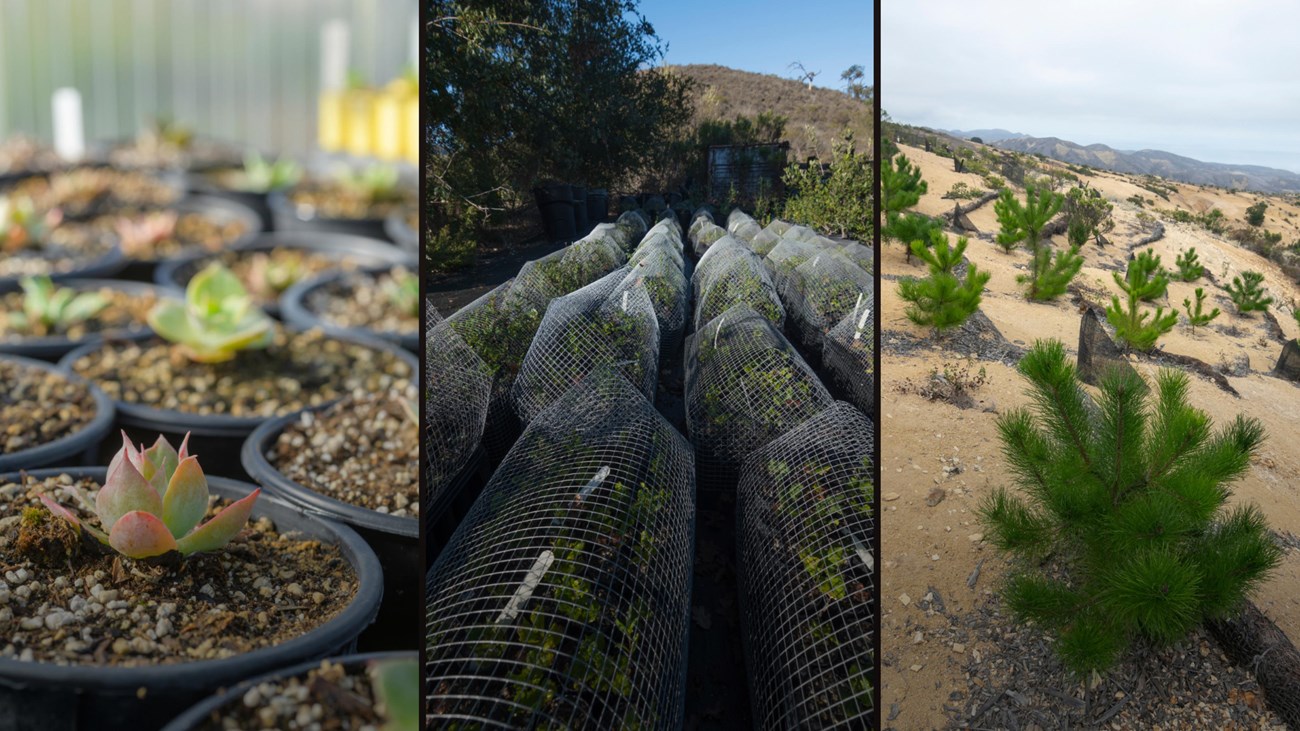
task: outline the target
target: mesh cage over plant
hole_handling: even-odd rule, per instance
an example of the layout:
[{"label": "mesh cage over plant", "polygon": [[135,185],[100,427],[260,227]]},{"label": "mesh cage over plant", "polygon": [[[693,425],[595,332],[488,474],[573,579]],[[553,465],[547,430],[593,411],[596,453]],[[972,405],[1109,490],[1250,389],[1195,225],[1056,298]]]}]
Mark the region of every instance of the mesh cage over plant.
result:
[{"label": "mesh cage over plant", "polygon": [[692,283],[693,298],[697,300],[714,275],[737,257],[752,256],[751,252],[738,240],[728,235],[721,238],[710,247],[696,262]]},{"label": "mesh cage over plant", "polygon": [[650,225],[650,221],[640,211],[626,211],[619,216],[616,220],[615,225],[622,228],[628,232],[630,242],[635,242],[640,240],[646,233]]},{"label": "mesh cage over plant", "polygon": [[430,570],[427,583],[426,711],[430,728],[463,727],[628,729],[679,728],[682,724],[694,531],[694,466],[690,446],[623,377],[605,370],[576,385],[530,424]]},{"label": "mesh cage over plant", "polygon": [[808,227],[801,225],[792,225],[787,228],[781,234],[782,238],[798,241],[814,241],[822,237],[814,230]]},{"label": "mesh cage over plant", "polygon": [[772,281],[779,291],[784,291],[787,280],[799,266],[821,252],[824,248],[815,240],[799,240],[786,238],[770,251],[762,261],[770,274]]},{"label": "mesh cage over plant", "polygon": [[745,305],[737,305],[711,321],[687,339],[685,349],[685,402],[688,432],[695,445],[702,475],[710,487],[725,488],[744,457],[830,405],[833,399],[813,371],[773,323]]},{"label": "mesh cage over plant", "polygon": [[693,243],[700,229],[708,225],[715,225],[716,222],[712,214],[707,208],[702,207],[696,209],[691,216],[687,232],[688,239]]},{"label": "mesh cage over plant", "polygon": [[625,263],[626,255],[614,240],[608,237],[589,235],[569,246],[551,253],[539,259],[527,262],[516,277],[514,287],[530,298],[544,303],[577,290],[604,276]]},{"label": "mesh cage over plant", "polygon": [[770,227],[760,232],[749,242],[749,246],[755,253],[761,257],[765,257],[782,239],[780,235],[776,233]]},{"label": "mesh cage over plant", "polygon": [[875,702],[870,678],[874,663],[873,616],[875,601],[873,542],[874,536],[872,451],[874,440],[873,424],[856,407],[839,402],[800,424],[750,456],[743,463],[737,492],[738,574],[748,676],[756,728],[863,728],[868,726]]},{"label": "mesh cage over plant", "polygon": [[755,219],[739,209],[734,209],[729,216],[727,228],[728,233],[740,240],[748,244],[761,232],[762,228]]},{"label": "mesh cage over plant", "polygon": [[874,248],[856,242],[850,241],[844,243],[841,247],[842,254],[866,272],[870,273],[874,272],[875,267],[874,256]]},{"label": "mesh cage over plant", "polygon": [[845,316],[830,331],[823,340],[822,361],[823,369],[851,402],[865,413],[870,414],[875,412],[875,375],[874,352],[875,323],[870,299],[865,297],[863,303]]},{"label": "mesh cage over plant", "polygon": [[655,253],[662,253],[666,255],[675,263],[679,270],[685,272],[686,264],[682,252],[681,238],[668,233],[658,232],[652,230],[637,246],[628,259],[628,266],[636,266],[641,260]]},{"label": "mesh cage over plant", "polygon": [[773,219],[764,230],[766,231],[770,231],[779,237],[783,237],[786,232],[792,227],[792,224],[781,219]]},{"label": "mesh cage over plant", "polygon": [[694,253],[697,258],[702,257],[709,247],[726,235],[726,231],[722,228],[709,222],[702,225],[691,239]]},{"label": "mesh cage over plant", "polygon": [[828,249],[815,255],[801,265],[787,278],[783,296],[788,318],[794,323],[805,346],[820,352],[825,334],[850,312],[871,306],[874,296],[874,281],[871,275],[846,258],[837,249]]},{"label": "mesh cage over plant", "polygon": [[637,258],[636,263],[626,267],[628,274],[613,292],[612,299],[621,301],[622,292],[641,286],[649,296],[658,322],[659,342],[659,354],[664,355],[674,352],[684,334],[688,305],[687,279],[680,266],[663,247],[654,246],[648,254]]},{"label": "mesh cage over plant", "polygon": [[519,432],[519,427],[510,398],[511,389],[546,309],[546,301],[527,295],[528,288],[517,287],[518,279],[509,280],[451,315],[444,321],[481,359],[492,379],[492,387],[483,434],[483,444],[490,458],[496,460],[502,458]]},{"label": "mesh cage over plant", "polygon": [[698,267],[693,280],[700,282],[693,323],[698,331],[705,324],[737,305],[745,305],[769,320],[779,328],[784,326],[786,314],[779,296],[760,260],[751,252],[739,246],[737,253],[720,261],[702,276]]},{"label": "mesh cage over plant", "polygon": [[434,510],[474,454],[483,436],[493,389],[493,374],[487,365],[448,321],[444,320],[430,307],[426,311],[425,383],[424,388],[425,407],[424,436],[421,457],[424,461],[428,486],[424,493],[423,514],[436,521]]},{"label": "mesh cage over plant", "polygon": [[635,282],[619,287],[630,273],[625,266],[572,294],[552,300],[533,339],[512,389],[511,397],[516,413],[523,424],[527,424],[576,383],[602,367],[612,367],[649,398],[653,398],[657,378],[659,349],[659,329],[653,302],[644,285]]}]

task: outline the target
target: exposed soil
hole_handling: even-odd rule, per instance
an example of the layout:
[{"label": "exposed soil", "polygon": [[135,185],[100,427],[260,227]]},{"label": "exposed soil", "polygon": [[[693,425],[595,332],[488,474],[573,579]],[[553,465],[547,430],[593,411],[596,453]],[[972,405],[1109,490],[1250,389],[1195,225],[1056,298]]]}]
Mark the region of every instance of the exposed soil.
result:
[{"label": "exposed soil", "polygon": [[372,200],[368,195],[338,183],[319,181],[307,181],[292,189],[288,197],[300,217],[307,218],[315,217],[337,219],[382,219],[415,203],[415,190],[397,189],[392,195],[379,200]]},{"label": "exposed soil", "polygon": [[64,274],[71,272],[111,253],[116,245],[116,240],[113,236],[92,230],[83,224],[64,222],[40,239],[29,240],[19,248],[0,252],[0,277],[15,277]]},{"label": "exposed soil", "polygon": [[64,327],[60,326],[50,329],[42,327],[33,331],[12,328],[5,314],[9,312],[22,312],[23,292],[13,292],[0,295],[0,342],[21,342],[25,339],[53,337],[61,337],[76,341],[97,333],[115,333],[133,329],[147,327],[147,315],[159,298],[154,292],[130,292],[106,287],[95,289],[78,289],[79,292],[95,291],[108,300],[107,306],[89,320]]},{"label": "exposed soil", "polygon": [[61,375],[0,358],[0,439],[0,454],[10,454],[54,441],[79,431],[91,422],[96,414],[94,399],[89,389],[83,384],[74,382]]},{"label": "exposed soil", "polygon": [[419,507],[419,431],[417,422],[402,404],[415,408],[416,388],[409,383],[406,388],[387,392],[354,394],[320,412],[307,412],[283,431],[268,453],[268,461],[293,481],[335,499],[379,512],[399,516],[417,516]]},{"label": "exposed soil", "polygon": [[[1041,662],[1053,661],[1048,651],[1028,650],[1004,639],[982,643],[974,632],[963,656],[948,643],[923,639],[951,625],[972,626],[1004,577],[1005,565],[985,543],[974,509],[994,487],[1014,484],[1003,460],[995,422],[999,413],[1030,403],[1014,364],[1036,338],[1060,338],[1072,358],[1076,353],[1082,307],[1108,304],[1111,294],[1121,294],[1110,273],[1123,272],[1131,244],[1149,235],[1153,226],[1127,198],[1144,191],[1123,175],[1101,173],[1083,177],[1115,205],[1111,246],[1083,246],[1084,266],[1069,294],[1051,303],[1028,303],[1014,276],[1025,272],[1029,254],[1022,249],[1006,255],[990,241],[998,226],[992,204],[967,214],[983,234],[972,237],[966,257],[992,276],[975,322],[938,340],[906,319],[895,283],[900,276],[925,274],[922,265],[906,262],[901,246],[887,242],[882,250],[881,317],[884,368],[881,387],[882,483],[882,696],[887,728],[943,728],[954,720],[953,707],[973,716],[967,702],[981,691],[982,675],[966,669],[972,644],[980,650],[983,666],[1028,664],[1029,670],[1017,670],[1020,686],[993,683],[978,704],[1006,688],[1033,700],[1025,705],[1006,695],[995,703],[1015,710],[1021,728],[1036,722],[1031,714],[1073,715],[1070,728],[1082,723],[1076,704],[1081,687],[1059,682]],[[1269,437],[1245,477],[1234,485],[1231,503],[1254,502],[1277,532],[1297,532],[1300,521],[1300,453],[1295,447],[1297,386],[1271,374],[1282,345],[1266,317],[1240,317],[1208,278],[1195,283],[1171,282],[1167,299],[1153,304],[1178,307],[1200,285],[1223,313],[1210,327],[1192,331],[1182,322],[1159,340],[1159,354],[1128,356],[1129,362],[1148,380],[1163,366],[1190,371],[1189,401],[1223,425],[1242,412],[1260,419]],[[1117,702],[1116,690],[1138,697],[1105,722],[1125,727],[1214,728],[1221,713],[1241,713],[1240,709],[1210,710],[1197,706],[1247,703],[1246,686],[1232,686],[1218,664],[1190,663],[1173,668],[1187,678],[1164,680],[1174,697],[1197,697],[1197,704],[1137,692],[1136,667],[1157,674],[1156,662],[1175,662],[1178,656],[1135,653],[1105,677],[1109,703],[1094,699],[1094,722]],[[1286,308],[1300,297],[1300,289],[1273,263],[1195,225],[1165,222],[1166,235],[1151,246],[1170,269],[1179,251],[1194,246],[1211,277],[1222,283],[1246,268],[1262,272],[1276,301],[1272,308],[1284,339],[1300,332]],[[1291,550],[1253,601],[1291,637],[1300,637],[1300,551]],[[929,216],[949,212],[953,204],[940,196],[959,180],[983,188],[979,175],[952,172],[952,161],[903,145],[903,152],[920,167],[930,189],[916,208]],[[1252,196],[1172,183],[1178,190],[1164,206],[1204,211],[1215,205],[1238,221]],[[984,383],[963,390],[962,403],[914,392],[904,384],[931,384],[931,374],[965,364],[972,376],[985,369]],[[1230,364],[1226,377],[1235,397],[1191,361]],[[1293,234],[1272,215],[1290,215],[1291,205],[1270,198],[1268,226]],[[932,589],[942,596],[946,612],[933,615],[917,605]],[[1008,617],[988,615],[995,632],[1010,633],[1016,623]],[[1010,727],[1009,716],[985,717],[973,727]],[[1075,695],[1071,701],[1053,696],[1048,690]],[[1045,642],[1043,633],[1025,628],[1024,632]],[[1139,716],[1140,699],[1153,699]],[[1062,248],[1065,237],[1055,236],[1052,245]],[[924,641],[912,644],[918,630]]]},{"label": "exposed soil", "polygon": [[179,188],[149,173],[96,167],[83,167],[46,176],[36,176],[19,181],[10,191],[10,195],[31,197],[36,203],[38,210],[61,209],[65,217],[74,218],[93,216],[123,207],[164,207],[177,201],[183,195]]},{"label": "exposed soil", "polygon": [[409,366],[392,353],[324,336],[319,330],[293,334],[281,330],[268,349],[242,351],[234,360],[216,364],[192,363],[166,343],[158,340],[141,343],[109,343],[74,362],[71,369],[98,384],[112,399],[149,407],[205,415],[221,414],[237,417],[271,417],[326,403],[357,390],[381,394],[396,386],[404,387],[414,378]]},{"label": "exposed soil", "polygon": [[[224,658],[276,645],[314,630],[338,614],[356,595],[356,576],[337,546],[277,532],[269,519],[256,520],[220,552],[192,555],[177,566],[154,566],[101,551],[97,540],[68,531],[68,523],[53,517],[38,501],[45,493],[93,524],[96,520],[61,485],[75,484],[68,475],[44,479],[0,485],[5,518],[0,519],[0,558],[4,579],[0,584],[0,625],[6,628],[0,656],[67,665],[140,666]],[[92,499],[99,486],[90,479],[76,482]],[[208,517],[224,506],[221,499],[213,498]]]},{"label": "exposed soil", "polygon": [[398,269],[378,274],[359,273],[347,276],[316,288],[303,299],[306,309],[331,325],[346,328],[358,328],[393,334],[416,334],[420,325],[419,313],[400,308],[389,293],[398,286],[398,277],[411,276],[405,268]]},{"label": "exposed soil", "polygon": [[196,727],[197,731],[243,731],[287,729],[317,729],[333,731],[377,731],[383,722],[368,674],[360,667],[350,672],[343,665],[325,660],[320,666],[303,675],[263,682],[245,692],[241,698],[216,710],[201,724]]}]

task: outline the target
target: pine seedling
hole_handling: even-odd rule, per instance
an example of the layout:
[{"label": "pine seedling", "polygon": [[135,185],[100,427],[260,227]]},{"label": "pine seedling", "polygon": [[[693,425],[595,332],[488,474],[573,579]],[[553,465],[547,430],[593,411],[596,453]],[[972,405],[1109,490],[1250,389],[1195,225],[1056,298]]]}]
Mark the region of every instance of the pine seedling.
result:
[{"label": "pine seedling", "polygon": [[1040,245],[1034,253],[1032,264],[1034,273],[1027,275],[1017,275],[1017,282],[1029,285],[1027,296],[1030,300],[1046,301],[1054,299],[1067,291],[1069,284],[1078,273],[1083,265],[1083,258],[1079,253],[1079,246],[1073,246],[1067,251],[1054,252],[1050,246]]},{"label": "pine seedling", "polygon": [[1130,262],[1129,269],[1139,268],[1143,275],[1142,279],[1144,283],[1138,298],[1145,302],[1150,302],[1165,295],[1170,277],[1168,272],[1162,265],[1160,257],[1149,249],[1141,252]]},{"label": "pine seedling", "polygon": [[950,247],[946,233],[937,230],[932,232],[929,248],[922,241],[912,241],[911,251],[928,265],[931,276],[921,279],[908,277],[899,281],[899,296],[910,304],[906,310],[907,317],[917,325],[933,327],[936,334],[962,325],[979,307],[982,292],[990,277],[991,273],[978,271],[974,264],[968,265],[965,281],[959,280],[953,271],[961,261],[968,244],[966,237],[959,238],[955,247]]},{"label": "pine seedling", "polygon": [[1188,282],[1194,281],[1202,276],[1204,272],[1204,267],[1199,261],[1197,253],[1194,246],[1182,251],[1176,259],[1176,264],[1179,270],[1179,277],[1181,281]]},{"label": "pine seedling", "polygon": [[1106,309],[1107,319],[1114,328],[1120,341],[1137,350],[1147,351],[1153,348],[1158,338],[1173,328],[1178,318],[1176,310],[1165,312],[1163,307],[1157,307],[1154,313],[1142,311],[1140,305],[1145,296],[1156,290],[1163,291],[1167,284],[1156,258],[1148,256],[1144,255],[1131,260],[1124,277],[1113,273],[1116,283],[1126,293],[1126,307],[1122,306],[1119,298],[1113,296],[1111,305]]},{"label": "pine seedling", "polygon": [[928,183],[922,179],[920,170],[911,163],[903,154],[899,153],[881,167],[882,207],[887,217],[901,212],[916,205],[920,199],[928,190]]},{"label": "pine seedling", "polygon": [[1022,205],[1010,189],[1004,189],[994,206],[1001,229],[995,240],[1007,254],[1014,249],[1016,244],[1021,243],[1032,252],[1038,252],[1042,229],[1060,209],[1064,200],[1063,196],[1050,190],[1040,190],[1034,186],[1026,185],[1026,202]]},{"label": "pine seedling", "polygon": [[882,231],[883,237],[895,239],[904,243],[907,251],[907,259],[909,263],[912,256],[911,243],[918,241],[925,243],[931,241],[935,232],[942,233],[942,227],[937,221],[921,214],[914,213],[894,214],[887,222]]},{"label": "pine seedling", "polygon": [[1028,380],[1034,408],[1009,411],[997,420],[1003,451],[1019,491],[998,487],[979,507],[991,543],[1015,559],[1003,594],[1014,615],[1042,627],[1056,638],[1056,650],[1066,666],[1080,678],[1113,666],[1132,642],[1148,642],[1165,647],[1180,640],[1204,620],[1231,617],[1279,563],[1281,556],[1260,510],[1248,504],[1228,508],[1232,483],[1247,471],[1265,436],[1259,421],[1241,416],[1214,432],[1209,415],[1188,403],[1188,375],[1169,369],[1158,374],[1153,390],[1131,369],[1112,369],[1102,379],[1095,405],[1087,398],[1060,341],[1037,341],[1017,367]]},{"label": "pine seedling", "polygon": [[1265,295],[1262,285],[1264,278],[1263,274],[1252,271],[1245,271],[1241,275],[1234,277],[1231,284],[1224,288],[1236,306],[1240,314],[1247,314],[1254,311],[1263,311],[1273,302],[1272,298]]},{"label": "pine seedling", "polygon": [[1194,336],[1196,327],[1207,325],[1220,314],[1219,308],[1215,307],[1208,313],[1203,312],[1203,303],[1206,296],[1202,287],[1197,287],[1195,291],[1195,301],[1194,306],[1191,299],[1185,298],[1183,304]]}]

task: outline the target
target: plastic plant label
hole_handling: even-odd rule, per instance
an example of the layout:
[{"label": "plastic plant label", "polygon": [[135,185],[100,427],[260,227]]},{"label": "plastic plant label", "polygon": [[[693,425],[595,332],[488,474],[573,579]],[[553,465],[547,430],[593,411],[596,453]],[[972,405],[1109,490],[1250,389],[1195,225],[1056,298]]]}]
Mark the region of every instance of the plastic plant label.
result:
[{"label": "plastic plant label", "polygon": [[506,607],[496,620],[497,625],[513,622],[532,595],[553,562],[555,557],[553,552],[548,549],[541,553],[508,603]]},{"label": "plastic plant label", "polygon": [[81,95],[76,88],[64,87],[55,90],[51,98],[54,135],[54,146],[58,155],[65,160],[78,161],[83,157],[85,150],[84,126]]},{"label": "plastic plant label", "polygon": [[853,339],[855,342],[859,340],[865,325],[866,321],[871,315],[872,310],[868,307],[863,313],[858,320],[855,332]]},{"label": "plastic plant label", "polygon": [[607,466],[603,466],[584,487],[578,494],[575,499],[580,502],[586,499],[610,474],[610,468]]}]

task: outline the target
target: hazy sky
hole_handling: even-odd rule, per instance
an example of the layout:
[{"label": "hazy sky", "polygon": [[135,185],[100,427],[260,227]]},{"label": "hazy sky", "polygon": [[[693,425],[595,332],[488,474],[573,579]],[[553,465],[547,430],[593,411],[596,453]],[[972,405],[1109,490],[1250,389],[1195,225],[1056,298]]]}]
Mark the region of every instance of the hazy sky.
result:
[{"label": "hazy sky", "polygon": [[896,121],[948,129],[1002,128],[1035,136],[1054,136],[1081,144],[1103,143],[1122,150],[1160,149],[1206,161],[1263,165],[1300,171],[1300,3],[1280,0],[1237,2],[1118,0],[1056,1],[1000,0],[996,3],[973,3],[968,0],[881,1],[882,64],[879,95],[882,108]]},{"label": "hazy sky", "polygon": [[873,7],[870,0],[810,0],[792,5],[784,0],[641,0],[640,9],[669,47],[665,62],[672,64],[713,64],[789,78],[797,74],[787,66],[797,60],[810,71],[820,71],[813,84],[843,90],[840,74],[855,63],[862,66],[870,82],[874,63]]}]

